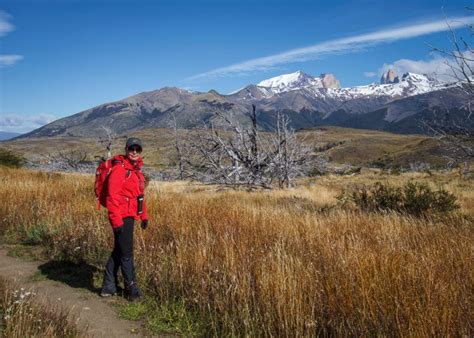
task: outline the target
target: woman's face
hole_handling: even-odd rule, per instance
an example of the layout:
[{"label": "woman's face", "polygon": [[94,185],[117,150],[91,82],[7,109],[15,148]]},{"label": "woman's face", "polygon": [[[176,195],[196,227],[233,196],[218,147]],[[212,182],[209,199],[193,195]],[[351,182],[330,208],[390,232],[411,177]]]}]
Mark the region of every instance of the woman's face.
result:
[{"label": "woman's face", "polygon": [[131,161],[137,161],[140,156],[141,151],[142,151],[141,147],[140,147],[136,145],[132,145],[126,149],[126,157]]}]

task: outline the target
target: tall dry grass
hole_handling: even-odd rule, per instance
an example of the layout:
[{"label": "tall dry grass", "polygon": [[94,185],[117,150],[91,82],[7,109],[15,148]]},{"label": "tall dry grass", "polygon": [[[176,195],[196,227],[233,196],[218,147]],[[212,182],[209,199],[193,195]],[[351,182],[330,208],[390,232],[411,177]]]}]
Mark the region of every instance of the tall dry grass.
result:
[{"label": "tall dry grass", "polygon": [[[400,183],[409,179],[428,180],[434,185],[442,185],[459,196],[464,216],[457,215],[423,220],[397,214],[371,214],[339,207],[335,198],[339,192],[352,184],[381,179],[376,173],[354,178],[324,177],[315,186],[307,182],[297,189],[271,192],[221,192],[185,183],[167,184],[152,183],[147,192],[151,225],[146,231],[136,230],[136,263],[141,284],[146,291],[162,302],[182,301],[206,323],[207,335],[310,336],[314,335],[469,336],[474,334],[474,240],[472,182],[446,176],[409,175],[385,179]],[[3,183],[0,187],[0,215],[6,238],[18,241],[37,237],[48,246],[52,256],[103,264],[111,246],[111,234],[104,211],[96,212],[92,177],[39,173],[23,170],[0,169]]]},{"label": "tall dry grass", "polygon": [[21,288],[1,278],[0,279],[0,337],[20,338],[29,337],[86,337],[85,333],[78,329],[66,311],[53,306],[42,299],[33,291]]}]

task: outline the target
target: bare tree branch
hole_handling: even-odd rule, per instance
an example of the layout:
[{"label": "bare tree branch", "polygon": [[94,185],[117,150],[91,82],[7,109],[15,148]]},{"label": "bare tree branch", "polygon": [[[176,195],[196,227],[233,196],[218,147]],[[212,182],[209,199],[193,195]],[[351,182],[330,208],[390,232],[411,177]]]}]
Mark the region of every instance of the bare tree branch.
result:
[{"label": "bare tree branch", "polygon": [[228,127],[226,131],[218,131],[212,124],[205,129],[195,133],[193,141],[189,140],[185,145],[190,149],[186,152],[193,155],[187,161],[194,172],[193,177],[209,182],[235,186],[270,188],[276,181],[279,187],[290,187],[293,179],[304,174],[307,170],[307,164],[310,158],[310,149],[297,139],[295,132],[289,129],[289,119],[284,115],[278,112],[277,119],[278,127],[276,133],[263,136],[258,132],[258,122],[256,106],[252,106],[252,110],[249,116],[251,121],[251,127],[247,129],[221,112],[215,112],[215,117],[221,120]]},{"label": "bare tree branch", "polygon": [[[459,88],[466,96],[466,100],[463,107],[464,112],[455,114],[454,110],[450,110],[446,108],[441,112],[437,112],[435,118],[428,121],[422,121],[423,126],[436,137],[447,151],[449,155],[447,155],[449,165],[460,163],[464,164],[465,171],[469,171],[469,166],[474,158],[474,136],[472,116],[472,102],[474,99],[474,50],[471,46],[471,42],[462,37],[459,37],[446,19],[452,51],[435,47],[431,47],[433,51],[446,57],[445,63],[448,65]],[[468,25],[466,28],[470,31],[469,38],[473,36],[473,25]],[[466,10],[472,10],[470,7]]]},{"label": "bare tree branch", "polygon": [[111,151],[113,143],[116,140],[117,136],[109,127],[104,126],[100,127],[104,130],[104,134],[100,136],[98,141],[100,145],[104,146],[106,150],[106,155],[100,159],[105,160],[106,160],[112,157],[112,153]]}]

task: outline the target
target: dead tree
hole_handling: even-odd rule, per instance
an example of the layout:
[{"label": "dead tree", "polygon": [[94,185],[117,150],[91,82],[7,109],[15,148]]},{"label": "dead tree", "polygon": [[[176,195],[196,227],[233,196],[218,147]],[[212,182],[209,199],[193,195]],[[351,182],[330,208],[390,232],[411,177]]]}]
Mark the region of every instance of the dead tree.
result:
[{"label": "dead tree", "polygon": [[277,132],[273,134],[261,135],[258,130],[258,125],[256,107],[252,105],[252,110],[250,114],[251,126],[246,128],[221,112],[215,112],[215,117],[223,122],[224,130],[217,130],[212,123],[206,129],[194,132],[193,141],[186,144],[189,148],[188,153],[194,155],[190,161],[194,177],[204,181],[227,185],[252,187],[271,188],[276,182],[281,187],[290,187],[292,179],[302,174],[309,160],[309,147],[304,146],[296,137],[295,132],[289,129],[289,119],[282,114],[278,114]]},{"label": "dead tree", "polygon": [[258,152],[258,135],[257,124],[256,107],[253,103],[252,105],[252,112],[251,116],[252,126],[250,135],[250,140],[252,155],[253,157],[257,158]]},{"label": "dead tree", "polygon": [[101,160],[104,161],[111,158],[112,157],[112,153],[111,151],[113,143],[116,139],[117,137],[115,133],[109,128],[104,126],[102,126],[103,131],[104,129],[104,134],[100,136],[98,141],[101,146],[105,147],[106,151],[106,155],[103,157],[101,157]]},{"label": "dead tree", "polygon": [[174,141],[174,145],[177,155],[178,175],[179,180],[183,180],[185,176],[185,161],[182,138],[178,130],[178,126],[175,113],[173,113],[172,116],[173,135]]},{"label": "dead tree", "polygon": [[[437,115],[435,119],[430,121],[423,121],[424,126],[433,134],[437,137],[448,153],[449,164],[454,165],[460,163],[464,163],[464,171],[469,171],[469,165],[474,159],[474,120],[472,107],[474,99],[474,50],[470,40],[474,33],[474,28],[471,24],[466,27],[469,32],[466,38],[462,36],[458,36],[447,21],[447,23],[452,50],[448,50],[434,47],[432,47],[433,51],[445,57],[445,62],[448,66],[456,83],[458,88],[465,94],[466,99],[462,107],[464,112],[461,112],[461,116],[455,117],[452,112],[447,109],[442,113]],[[470,12],[474,9],[467,8]]]},{"label": "dead tree", "polygon": [[277,112],[277,121],[276,134],[273,138],[273,142],[275,145],[275,153],[273,159],[273,163],[275,167],[274,173],[277,179],[279,187],[284,188],[289,188],[293,179],[296,177],[304,175],[308,171],[311,154],[311,148],[307,146],[304,140],[298,140],[295,131],[289,128],[290,121],[288,117],[280,112]]}]

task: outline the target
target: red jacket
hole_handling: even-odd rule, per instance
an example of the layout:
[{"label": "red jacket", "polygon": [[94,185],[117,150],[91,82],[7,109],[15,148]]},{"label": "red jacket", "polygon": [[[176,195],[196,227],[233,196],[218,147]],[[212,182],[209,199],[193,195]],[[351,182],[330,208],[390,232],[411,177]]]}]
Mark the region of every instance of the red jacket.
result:
[{"label": "red jacket", "polygon": [[123,218],[128,217],[133,217],[137,220],[148,220],[146,204],[143,200],[143,213],[138,216],[138,202],[137,197],[144,193],[145,183],[145,179],[141,169],[143,163],[141,157],[133,164],[123,155],[117,155],[112,159],[113,166],[108,178],[108,186],[106,198],[106,206],[108,213],[109,220],[113,228],[123,225]]}]

